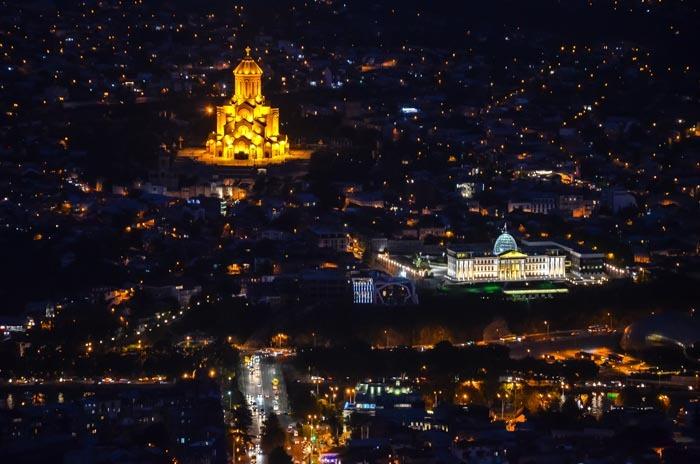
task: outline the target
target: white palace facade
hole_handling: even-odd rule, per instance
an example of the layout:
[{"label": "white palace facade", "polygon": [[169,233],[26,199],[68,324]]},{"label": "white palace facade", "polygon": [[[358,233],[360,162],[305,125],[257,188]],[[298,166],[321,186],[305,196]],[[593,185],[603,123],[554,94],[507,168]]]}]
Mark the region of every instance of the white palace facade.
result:
[{"label": "white palace facade", "polygon": [[530,254],[525,250],[519,249],[515,240],[504,228],[503,232],[497,239],[491,251],[485,247],[471,246],[450,246],[447,251],[447,277],[449,281],[461,283],[559,280],[566,280],[566,254],[555,247],[545,249],[538,247],[536,254]]}]

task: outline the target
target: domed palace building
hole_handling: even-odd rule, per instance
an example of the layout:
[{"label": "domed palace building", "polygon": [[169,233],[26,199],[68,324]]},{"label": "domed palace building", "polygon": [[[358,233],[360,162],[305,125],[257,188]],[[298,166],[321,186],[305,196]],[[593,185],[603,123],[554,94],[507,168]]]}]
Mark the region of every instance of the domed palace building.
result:
[{"label": "domed palace building", "polygon": [[536,251],[519,248],[513,236],[509,234],[504,226],[501,234],[496,240],[492,248],[485,245],[454,245],[449,247],[447,251],[447,279],[454,282],[499,282],[545,280],[566,280],[566,254],[556,247],[537,247]]}]

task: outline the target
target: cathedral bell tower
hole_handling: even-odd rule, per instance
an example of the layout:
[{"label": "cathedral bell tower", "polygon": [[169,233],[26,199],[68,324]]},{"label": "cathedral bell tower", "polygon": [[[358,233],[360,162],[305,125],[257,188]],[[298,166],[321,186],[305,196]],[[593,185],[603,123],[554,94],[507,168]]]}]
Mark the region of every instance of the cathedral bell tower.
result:
[{"label": "cathedral bell tower", "polygon": [[254,61],[250,55],[251,50],[250,47],[246,47],[246,57],[233,69],[234,79],[234,95],[232,99],[235,103],[241,103],[245,101],[249,101],[262,102],[262,76],[263,72],[259,65]]}]

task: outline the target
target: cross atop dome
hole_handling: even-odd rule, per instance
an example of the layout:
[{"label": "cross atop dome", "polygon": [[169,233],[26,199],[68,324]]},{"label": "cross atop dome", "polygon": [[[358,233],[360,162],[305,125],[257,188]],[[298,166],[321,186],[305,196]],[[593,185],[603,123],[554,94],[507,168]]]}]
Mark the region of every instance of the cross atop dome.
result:
[{"label": "cross atop dome", "polygon": [[238,65],[233,70],[234,75],[239,76],[261,76],[264,72],[251,56],[252,49],[249,46],[244,49],[246,54]]}]

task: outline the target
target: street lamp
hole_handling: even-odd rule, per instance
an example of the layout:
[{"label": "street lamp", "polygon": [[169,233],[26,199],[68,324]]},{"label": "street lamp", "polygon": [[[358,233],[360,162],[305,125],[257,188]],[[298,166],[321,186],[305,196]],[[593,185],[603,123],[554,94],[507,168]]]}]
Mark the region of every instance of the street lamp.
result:
[{"label": "street lamp", "polygon": [[348,397],[349,402],[350,404],[354,404],[354,397],[355,389],[353,388],[346,388],[346,394]]},{"label": "street lamp", "polygon": [[549,339],[550,332],[549,329],[549,325],[547,319],[546,321],[545,319],[544,324],[546,328],[546,331],[547,339]]},{"label": "street lamp", "polygon": [[442,391],[433,391],[434,397],[434,406],[432,407],[436,408],[438,404],[438,394],[442,395]]},{"label": "street lamp", "polygon": [[501,400],[501,420],[503,420],[504,416],[504,396],[499,393],[497,393],[497,397]]}]

